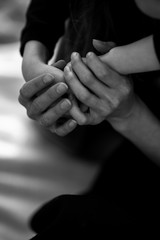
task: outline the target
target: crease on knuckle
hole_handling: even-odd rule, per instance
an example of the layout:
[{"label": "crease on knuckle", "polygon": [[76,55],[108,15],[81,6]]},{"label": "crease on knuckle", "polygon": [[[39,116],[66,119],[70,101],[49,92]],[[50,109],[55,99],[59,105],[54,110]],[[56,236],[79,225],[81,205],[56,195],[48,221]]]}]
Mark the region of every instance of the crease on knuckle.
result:
[{"label": "crease on knuckle", "polygon": [[102,71],[102,68],[100,72],[99,70],[99,78],[103,80],[105,80],[109,77],[109,73],[104,69]]},{"label": "crease on knuckle", "polygon": [[31,111],[36,112],[36,113],[41,112],[42,107],[41,106],[41,105],[38,100],[34,100],[31,106]]},{"label": "crease on knuckle", "polygon": [[55,106],[52,110],[57,118],[58,117],[59,117],[63,115],[66,111],[66,110],[61,108],[60,103],[61,105],[61,101],[57,106]]},{"label": "crease on knuckle", "polygon": [[86,84],[91,86],[93,83],[93,77],[91,73],[87,73],[84,78],[84,81]]},{"label": "crease on knuckle", "polygon": [[53,88],[51,88],[47,90],[47,94],[50,99],[53,100],[54,100],[56,96],[55,97],[56,93],[56,92],[53,91]]},{"label": "crease on knuckle", "polygon": [[128,85],[124,85],[122,86],[121,87],[121,91],[123,94],[123,96],[126,96],[130,94],[131,92],[131,87],[127,86]]},{"label": "crease on knuckle", "polygon": [[48,116],[43,115],[40,119],[39,121],[40,125],[44,126],[45,127],[49,127],[51,124],[48,118],[46,117]]}]

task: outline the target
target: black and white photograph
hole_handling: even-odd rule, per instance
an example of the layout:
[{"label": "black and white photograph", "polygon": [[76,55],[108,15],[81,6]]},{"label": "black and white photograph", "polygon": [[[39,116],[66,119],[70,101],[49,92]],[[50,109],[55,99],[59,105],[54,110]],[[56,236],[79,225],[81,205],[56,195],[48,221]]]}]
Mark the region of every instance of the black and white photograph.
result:
[{"label": "black and white photograph", "polygon": [[[148,230],[146,226],[159,226],[160,219],[160,106],[160,0],[24,0],[0,0],[0,240],[42,240],[65,239],[118,239],[127,235],[128,239],[136,235],[137,231],[143,228],[145,234]],[[127,232],[130,228],[129,236]]]}]

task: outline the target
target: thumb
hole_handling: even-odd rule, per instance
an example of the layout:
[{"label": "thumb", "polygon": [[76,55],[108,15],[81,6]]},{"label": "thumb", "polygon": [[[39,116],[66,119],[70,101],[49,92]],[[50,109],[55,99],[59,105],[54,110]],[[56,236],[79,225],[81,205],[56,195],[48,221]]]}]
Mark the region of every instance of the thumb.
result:
[{"label": "thumb", "polygon": [[111,42],[106,42],[95,39],[93,39],[93,45],[96,50],[102,54],[104,54],[108,52],[113,48],[117,45],[115,43],[110,41]]},{"label": "thumb", "polygon": [[51,66],[58,68],[62,70],[63,70],[66,65],[66,62],[63,60],[59,60],[59,61],[52,63]]}]

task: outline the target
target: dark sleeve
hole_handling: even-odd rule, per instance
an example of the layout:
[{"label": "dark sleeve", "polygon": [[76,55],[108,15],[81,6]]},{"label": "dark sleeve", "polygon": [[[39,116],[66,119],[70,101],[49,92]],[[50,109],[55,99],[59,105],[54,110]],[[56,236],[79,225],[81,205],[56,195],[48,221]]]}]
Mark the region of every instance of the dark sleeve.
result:
[{"label": "dark sleeve", "polygon": [[65,20],[69,17],[69,1],[65,0],[57,0],[59,1],[51,0],[31,0],[31,1],[27,10],[26,15],[26,23],[22,31],[20,38],[20,52],[22,56],[23,54],[25,43],[31,40],[35,40],[39,41],[44,44],[47,48],[50,56],[52,55],[54,47],[58,39],[63,35],[64,31],[64,24]]}]

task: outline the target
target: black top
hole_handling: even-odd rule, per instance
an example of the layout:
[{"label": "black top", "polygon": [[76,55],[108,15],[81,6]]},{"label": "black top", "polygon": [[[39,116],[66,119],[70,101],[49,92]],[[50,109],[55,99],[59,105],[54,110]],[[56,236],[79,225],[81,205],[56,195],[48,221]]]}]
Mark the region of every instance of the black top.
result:
[{"label": "black top", "polygon": [[[29,8],[27,12],[27,20],[26,25],[23,30],[21,38],[21,53],[22,55],[25,43],[30,40],[37,40],[43,43],[48,49],[51,57],[55,45],[59,37],[61,37],[64,33],[64,23],[66,19],[70,16],[70,10],[71,0],[60,0],[56,1],[50,0],[32,0],[30,4]],[[151,34],[154,34],[155,49],[159,59],[160,59],[160,49],[159,45],[160,35],[160,21],[151,18],[147,16],[140,11],[135,4],[133,0],[127,1],[129,0],[118,1],[120,0],[107,0],[109,6],[113,21],[115,33],[115,36],[109,39],[110,40],[114,41],[119,45],[126,44],[137,40]],[[105,27],[108,27],[104,25],[102,29],[105,31]]]}]

